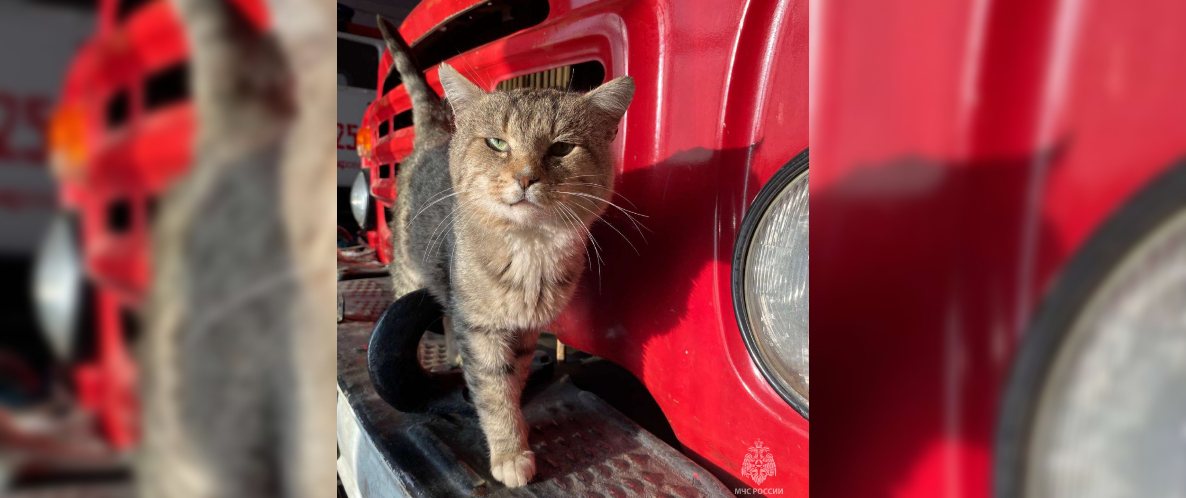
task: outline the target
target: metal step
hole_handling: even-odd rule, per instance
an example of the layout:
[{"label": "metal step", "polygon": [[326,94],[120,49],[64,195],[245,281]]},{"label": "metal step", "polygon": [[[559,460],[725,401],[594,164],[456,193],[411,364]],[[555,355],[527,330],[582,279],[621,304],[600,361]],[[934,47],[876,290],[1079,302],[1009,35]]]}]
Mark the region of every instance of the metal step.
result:
[{"label": "metal step", "polygon": [[[338,324],[338,471],[347,494],[352,498],[372,497],[573,496],[602,497],[660,497],[679,498],[732,496],[725,487],[705,470],[634,423],[592,393],[581,390],[564,377],[525,391],[524,416],[531,428],[529,440],[536,455],[537,474],[528,486],[510,490],[493,479],[489,472],[486,446],[476,418],[451,414],[443,415],[401,413],[388,405],[374,392],[366,367],[366,349],[373,322],[354,319]],[[353,280],[338,283],[347,311],[374,307],[365,302],[374,298],[371,289],[391,288],[381,281],[373,285]],[[346,313],[357,318],[362,313]]]},{"label": "metal step", "polygon": [[45,485],[29,488],[20,488],[6,491],[0,488],[0,496],[5,496],[9,498],[134,498],[136,495],[130,482],[125,481],[121,482],[79,483],[68,483]]}]

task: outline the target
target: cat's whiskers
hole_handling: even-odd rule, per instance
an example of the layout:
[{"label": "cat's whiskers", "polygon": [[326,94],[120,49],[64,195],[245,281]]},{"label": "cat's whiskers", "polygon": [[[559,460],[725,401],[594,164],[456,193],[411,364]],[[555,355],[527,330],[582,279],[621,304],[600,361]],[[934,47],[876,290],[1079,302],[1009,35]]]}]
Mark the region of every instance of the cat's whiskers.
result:
[{"label": "cat's whiskers", "polygon": [[[456,212],[463,206],[459,205],[454,211],[449,214],[450,222],[441,233],[440,238],[434,237],[430,238],[430,242],[429,246],[426,250],[425,257],[430,253],[433,245],[432,240],[437,239],[435,245],[439,248],[444,241],[450,231],[456,230],[458,226],[462,226],[478,216],[479,210],[470,210],[464,211],[459,214]],[[456,251],[458,244],[455,243],[452,252],[452,257],[455,257]]]},{"label": "cat's whiskers", "polygon": [[[463,68],[465,73],[467,73],[471,80],[476,79],[478,75],[471,64],[468,68]],[[488,76],[484,81],[481,81],[482,85],[484,89],[490,89],[486,91],[492,91],[496,87],[490,86],[490,80]],[[460,56],[461,54],[460,50],[454,50],[457,51],[457,55]],[[458,62],[465,62],[464,60],[452,62],[455,64]]]},{"label": "cat's whiskers", "polygon": [[613,230],[624,238],[637,255],[641,256],[641,254],[631,241],[618,229],[614,225],[591,209],[578,203],[574,205],[583,209],[602,221]]},{"label": "cat's whiskers", "polygon": [[595,238],[589,230],[575,213],[562,202],[560,202],[556,205],[566,212],[571,217],[575,224],[581,227],[589,236],[589,241],[592,243],[598,263],[598,275],[599,293],[601,290],[601,268],[603,261],[600,255],[600,248]]},{"label": "cat's whiskers", "polygon": [[443,194],[452,190],[456,187],[450,186],[446,188],[429,196],[429,200],[436,198],[436,196]]},{"label": "cat's whiskers", "polygon": [[[470,212],[462,213],[463,219],[456,219],[449,229],[456,230],[459,226],[463,228],[468,221],[476,217],[477,217],[478,210],[470,210]],[[457,248],[460,244],[455,243],[451,254],[450,261],[454,261],[456,257],[456,252]]]},{"label": "cat's whiskers", "polygon": [[558,190],[553,190],[553,192],[578,196],[605,202],[607,204],[616,208],[620,211],[634,224],[636,229],[643,237],[645,242],[645,235],[642,234],[642,229],[644,228],[651,232],[649,228],[634,218],[631,214],[644,217],[648,217],[646,215],[623,208],[612,202],[600,197],[588,194]]},{"label": "cat's whiskers", "polygon": [[447,199],[461,194],[479,189],[481,187],[476,186],[446,195],[429,203],[419,210],[408,222],[408,226],[420,215],[432,206]]},{"label": "cat's whiskers", "polygon": [[[459,227],[463,229],[472,221],[485,217],[490,217],[491,215],[480,209],[468,209],[459,214],[454,216],[454,220],[446,230],[447,231],[451,230],[456,231]],[[461,244],[455,244],[452,253],[455,258],[457,246]],[[478,223],[487,223],[491,220],[483,220]],[[443,243],[444,237],[443,235],[440,242]]]},{"label": "cat's whiskers", "polygon": [[[427,262],[427,258],[429,254],[434,243],[435,238],[436,230],[434,230],[433,234],[430,238],[426,247],[424,253],[422,257],[422,262]],[[447,216],[438,224],[438,230],[441,223],[451,222],[453,214],[451,213]]]},{"label": "cat's whiskers", "polygon": [[601,189],[609,192],[613,195],[618,196],[631,205],[634,210],[639,208],[630,200],[620,193],[611,188],[593,183],[557,183],[556,186],[588,186]]},{"label": "cat's whiskers", "polygon": [[586,174],[582,175],[574,175],[563,178],[562,180],[574,179],[577,178],[596,177],[600,177],[605,176],[602,174]]},{"label": "cat's whiskers", "polygon": [[[645,243],[649,243],[641,229],[647,227],[641,225],[627,213],[622,213],[625,214]],[[612,223],[609,219],[602,215],[598,215],[593,211],[586,208],[581,204],[576,204],[579,206],[594,213],[597,217],[599,219],[603,221],[608,225],[609,225],[617,231],[616,227]],[[573,200],[584,200],[588,202],[593,202],[586,199],[581,198]],[[626,237],[620,230],[619,233]],[[626,199],[628,203],[630,201]],[[647,230],[650,231],[649,227]]]},{"label": "cat's whiskers", "polygon": [[[442,225],[444,225],[454,219],[455,214],[462,206],[459,202],[453,210],[440,221],[430,236],[429,242],[426,248],[422,261],[427,261],[427,257],[430,252],[433,245],[433,242]],[[444,236],[444,232],[442,232],[442,241]]]},{"label": "cat's whiskers", "polygon": [[440,191],[429,196],[425,202],[432,202],[439,199],[438,197],[451,191],[455,191],[455,186],[450,186]]},{"label": "cat's whiskers", "polygon": [[454,186],[450,186],[442,190],[429,196],[425,202],[430,202],[437,199],[437,197],[448,192],[456,190]]},{"label": "cat's whiskers", "polygon": [[554,190],[554,192],[580,196],[589,198],[601,201],[622,211],[625,213],[632,214],[638,216],[647,217],[647,215],[634,211],[626,209],[604,198],[590,194],[557,190]]},{"label": "cat's whiskers", "polygon": [[[451,224],[450,229],[456,231],[459,226],[464,230],[464,225],[460,219],[455,219],[453,223]],[[450,257],[449,261],[455,261],[457,248],[460,244],[455,243]],[[477,210],[473,210],[462,214],[467,220],[477,215],[473,214]]]},{"label": "cat's whiskers", "polygon": [[[616,195],[628,203],[635,209],[639,209],[636,205],[621,193],[610,188],[591,183],[559,183],[555,186],[589,186],[603,189],[611,193],[611,195]],[[632,224],[644,241],[644,243],[649,243],[644,234],[640,225],[636,220],[630,219]],[[610,222],[603,217],[598,216],[608,224]],[[582,176],[591,176],[589,175],[579,175]]]},{"label": "cat's whiskers", "polygon": [[[591,255],[588,250],[587,244],[582,243],[581,246],[586,254],[587,264],[588,268],[591,272],[593,263]],[[565,223],[578,239],[580,239],[579,232],[566,217],[561,217],[560,220]],[[558,215],[564,215],[560,210],[560,205],[555,205],[552,210]]]}]

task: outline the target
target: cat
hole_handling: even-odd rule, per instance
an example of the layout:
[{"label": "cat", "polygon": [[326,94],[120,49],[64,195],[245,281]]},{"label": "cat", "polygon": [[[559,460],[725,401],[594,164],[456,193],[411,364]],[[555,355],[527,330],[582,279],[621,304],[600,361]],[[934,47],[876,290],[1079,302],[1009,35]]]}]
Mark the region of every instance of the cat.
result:
[{"label": "cat", "polygon": [[438,74],[452,113],[453,130],[449,126],[449,115],[411,56],[407,46],[380,15],[378,23],[398,73],[412,100],[415,137],[413,151],[399,166],[397,199],[392,226],[395,253],[391,267],[395,298],[424,287],[440,303],[451,322],[461,354],[463,374],[489,448],[491,475],[510,488],[528,484],[535,472],[534,455],[528,445],[528,431],[520,410],[521,393],[541,328],[553,321],[569,302],[586,263],[590,224],[605,213],[616,175],[610,145],[635,92],[632,77],[618,77],[584,94],[547,89],[522,89],[504,92],[486,92],[446,64],[440,64]]},{"label": "cat", "polygon": [[153,227],[153,281],[144,310],[144,329],[138,345],[137,379],[141,389],[142,439],[135,456],[135,493],[143,498],[323,497],[335,494],[335,323],[330,303],[334,293],[335,190],[334,149],[325,133],[336,112],[334,5],[318,0],[266,4],[270,27],[263,32],[237,3],[220,0],[173,0],[190,47],[189,68],[196,122],[193,165],[162,197]]}]

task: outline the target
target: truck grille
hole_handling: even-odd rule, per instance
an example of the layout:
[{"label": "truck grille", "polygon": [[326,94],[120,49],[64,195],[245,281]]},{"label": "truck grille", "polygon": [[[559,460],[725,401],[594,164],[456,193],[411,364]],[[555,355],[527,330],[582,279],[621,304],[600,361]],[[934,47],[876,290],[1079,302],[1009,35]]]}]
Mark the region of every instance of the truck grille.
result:
[{"label": "truck grille", "polygon": [[562,66],[556,68],[516,77],[499,82],[496,88],[500,91],[505,91],[526,88],[543,89],[547,88],[560,89],[560,90],[567,89],[568,85],[571,80],[572,70],[572,66]]},{"label": "truck grille", "polygon": [[566,65],[534,73],[518,76],[499,82],[496,87],[498,91],[505,91],[519,89],[549,89],[580,91],[589,91],[603,82],[605,74],[604,69],[598,61],[590,61],[573,65]]}]

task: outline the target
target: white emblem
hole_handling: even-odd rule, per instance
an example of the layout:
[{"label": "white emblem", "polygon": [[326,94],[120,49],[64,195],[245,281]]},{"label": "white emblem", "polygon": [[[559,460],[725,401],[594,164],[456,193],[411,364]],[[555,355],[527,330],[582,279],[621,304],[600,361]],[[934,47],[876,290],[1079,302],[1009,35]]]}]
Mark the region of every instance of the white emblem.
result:
[{"label": "white emblem", "polygon": [[764,446],[759,438],[753,446],[749,447],[749,452],[744,459],[741,472],[743,476],[752,478],[759,485],[768,477],[776,475],[776,467],[773,456],[769,452],[769,447]]}]

